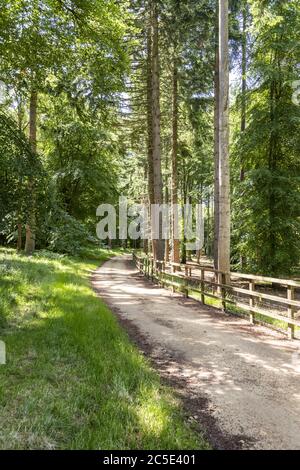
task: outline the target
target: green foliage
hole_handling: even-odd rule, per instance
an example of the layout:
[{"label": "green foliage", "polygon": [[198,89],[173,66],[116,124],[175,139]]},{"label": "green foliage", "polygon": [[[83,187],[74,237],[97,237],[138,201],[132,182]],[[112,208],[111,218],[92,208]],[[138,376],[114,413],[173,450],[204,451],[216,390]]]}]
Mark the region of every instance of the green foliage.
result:
[{"label": "green foliage", "polygon": [[52,221],[53,225],[49,231],[48,242],[49,249],[59,253],[67,253],[73,255],[80,253],[92,239],[86,227],[76,219],[63,211],[58,211]]},{"label": "green foliage", "polygon": [[72,84],[72,92],[78,94],[88,93],[91,98],[100,94],[107,95],[114,91],[119,90],[122,85],[122,75],[127,58],[122,41],[125,30],[122,20],[126,18],[124,9],[113,2],[88,0],[84,2],[57,0],[25,0],[21,2],[14,0],[2,6],[4,28],[0,45],[0,78],[10,86],[15,86],[24,91],[34,89],[38,91],[46,91],[52,83],[51,77],[55,76],[57,81],[66,84]]},{"label": "green foliage", "polygon": [[[126,32],[127,6],[111,1],[24,0],[11,2],[1,5],[0,54],[0,78],[4,86],[2,126],[0,130],[1,155],[0,222],[1,241],[16,242],[17,224],[21,225],[24,238],[24,228],[29,219],[36,236],[37,247],[47,246],[49,238],[52,245],[68,251],[69,242],[58,242],[62,221],[55,226],[49,222],[53,213],[69,214],[71,237],[76,233],[80,238],[78,246],[83,236],[81,223],[96,226],[96,208],[102,202],[115,202],[118,192],[117,164],[119,155],[119,136],[116,131],[119,96],[124,87],[124,78],[128,65],[128,50],[123,38]],[[34,91],[38,94],[37,103],[38,155],[33,154],[24,133],[28,129],[30,94]],[[80,221],[77,225],[72,217]],[[45,232],[54,229],[53,233]]]},{"label": "green foliage", "polygon": [[[120,193],[126,193],[131,200],[141,202],[147,200],[147,110],[146,55],[149,0],[131,0],[129,9],[127,2],[67,0],[1,1],[0,32],[0,79],[4,82],[6,93],[3,101],[0,122],[1,167],[0,174],[0,242],[16,243],[17,224],[21,224],[24,239],[25,225],[31,212],[35,213],[37,246],[75,253],[96,225],[96,208],[102,202],[115,204]],[[232,259],[236,265],[243,259],[243,269],[270,274],[291,273],[299,262],[299,138],[300,107],[293,102],[294,83],[299,79],[299,2],[272,0],[231,0],[230,29],[231,65],[239,82],[242,38],[242,13],[247,11],[247,101],[246,131],[241,132],[241,105],[243,99],[236,85],[232,113],[232,144],[233,230]],[[161,77],[161,150],[165,199],[171,196],[172,108],[172,78],[174,58],[178,69],[178,167],[179,203],[188,198],[205,204],[207,248],[211,245],[213,177],[213,85],[217,0],[187,1],[168,0],[159,4]],[[27,138],[30,92],[38,92],[38,156],[32,155]],[[245,173],[245,181],[239,182],[241,166]],[[28,191],[30,181],[34,183],[34,191]],[[69,237],[63,229],[65,223],[70,232]],[[257,241],[264,246],[257,250]]]},{"label": "green foliage", "polygon": [[300,182],[300,166],[299,159],[300,139],[299,135],[300,109],[292,100],[293,91],[292,83],[298,79],[299,45],[298,41],[300,13],[299,5],[293,2],[260,2],[252,1],[251,10],[253,18],[252,34],[255,39],[251,57],[251,65],[248,78],[249,88],[247,95],[247,128],[244,134],[240,132],[239,117],[235,110],[234,117],[235,127],[233,153],[234,171],[234,178],[238,179],[238,169],[243,161],[245,173],[245,180],[242,184],[234,180],[233,205],[234,212],[233,239],[235,262],[241,257],[247,262],[247,269],[269,275],[289,275],[300,262],[300,246],[299,242],[300,224],[299,198]]},{"label": "green foliage", "polygon": [[[32,205],[34,205],[34,209],[37,215],[43,210],[43,204],[45,200],[45,180],[46,176],[39,156],[33,154],[24,133],[18,129],[13,119],[2,112],[0,114],[0,146],[1,164],[0,177],[1,181],[0,200],[0,234],[9,239],[13,239],[17,221],[25,220]],[[32,198],[28,191],[29,181],[35,178],[35,188],[36,200],[32,202]]]},{"label": "green foliage", "polygon": [[[300,221],[299,217],[300,197],[299,190],[300,178],[291,176],[289,171],[271,171],[267,168],[261,168],[248,172],[246,180],[238,185],[233,199],[234,221],[233,245],[237,251],[233,251],[236,257],[235,261],[239,262],[238,254],[247,261],[247,269],[251,272],[269,275],[291,275],[293,268],[299,263],[300,249]],[[270,211],[270,194],[274,199],[272,203],[273,217]]]},{"label": "green foliage", "polygon": [[[110,122],[101,124],[101,113],[93,116],[87,115],[83,118],[79,117],[76,110],[69,106],[65,94],[45,102],[48,108],[48,116],[43,123],[42,134],[47,144],[45,151],[47,158],[47,169],[55,182],[58,199],[68,213],[82,221],[95,220],[96,207],[102,202],[112,203],[116,201],[118,193],[118,170],[119,148],[118,135],[112,130],[115,119],[113,110],[110,111]],[[63,106],[65,110],[63,120],[60,113]]]}]

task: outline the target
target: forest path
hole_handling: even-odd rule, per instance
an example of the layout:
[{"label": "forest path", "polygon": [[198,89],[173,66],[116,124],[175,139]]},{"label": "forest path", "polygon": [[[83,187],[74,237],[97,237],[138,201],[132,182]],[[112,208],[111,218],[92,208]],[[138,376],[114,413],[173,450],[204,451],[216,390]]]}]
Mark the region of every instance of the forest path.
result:
[{"label": "forest path", "polygon": [[162,376],[175,388],[182,398],[191,420],[196,421],[206,434],[215,448],[226,449],[300,449],[300,354],[298,355],[298,342],[289,342],[280,334],[259,326],[252,326],[245,320],[224,314],[215,309],[157,287],[138,273],[129,256],[112,258],[95,272],[92,279],[93,287],[116,314],[131,337],[151,359]]}]

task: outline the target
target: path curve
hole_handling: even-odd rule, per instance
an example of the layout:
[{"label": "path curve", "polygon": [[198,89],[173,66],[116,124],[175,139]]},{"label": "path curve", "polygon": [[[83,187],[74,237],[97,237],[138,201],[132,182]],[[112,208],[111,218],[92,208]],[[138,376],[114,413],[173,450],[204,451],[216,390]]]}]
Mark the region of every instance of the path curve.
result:
[{"label": "path curve", "polygon": [[289,342],[280,334],[260,326],[251,326],[247,321],[224,314],[219,311],[155,286],[138,273],[129,256],[115,257],[103,265],[93,274],[92,283],[96,291],[116,314],[131,336],[152,359],[162,376],[177,389],[183,400],[191,420],[197,421],[215,447],[221,449],[300,449],[300,353],[298,358],[298,342]]}]

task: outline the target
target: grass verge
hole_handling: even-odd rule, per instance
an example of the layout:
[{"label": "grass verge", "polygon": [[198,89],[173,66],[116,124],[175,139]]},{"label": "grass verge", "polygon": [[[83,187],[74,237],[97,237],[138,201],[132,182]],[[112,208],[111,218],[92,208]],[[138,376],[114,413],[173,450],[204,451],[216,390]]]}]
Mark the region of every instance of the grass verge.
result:
[{"label": "grass verge", "polygon": [[0,365],[0,449],[208,449],[207,442],[186,423],[178,402],[171,390],[161,385],[158,375],[151,368],[147,361],[131,343],[108,308],[96,296],[89,285],[89,274],[102,262],[114,254],[105,250],[86,253],[86,259],[66,257],[42,251],[29,258],[16,254],[14,250],[0,249],[0,339],[5,341],[7,353],[7,365]]}]

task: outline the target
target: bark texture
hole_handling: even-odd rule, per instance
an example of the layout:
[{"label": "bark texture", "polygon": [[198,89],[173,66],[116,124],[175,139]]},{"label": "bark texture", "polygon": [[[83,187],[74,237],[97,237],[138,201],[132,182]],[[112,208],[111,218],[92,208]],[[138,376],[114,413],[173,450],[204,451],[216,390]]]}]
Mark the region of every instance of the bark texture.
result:
[{"label": "bark texture", "polygon": [[220,85],[219,90],[220,95],[219,98],[220,107],[219,134],[219,233],[218,256],[218,269],[226,273],[230,273],[230,176],[229,153],[229,58],[228,35],[228,0],[219,0],[219,81]]},{"label": "bark texture", "polygon": [[[151,69],[152,73],[152,148],[153,170],[153,183],[154,203],[160,206],[163,202],[162,179],[161,160],[161,130],[160,121],[161,117],[160,112],[160,71],[159,48],[158,15],[157,4],[154,0],[151,4],[151,16],[152,38],[152,65]],[[159,217],[158,237],[153,240],[154,252],[154,258],[158,260],[164,260],[164,241],[162,238],[162,216]]]},{"label": "bark texture", "polygon": [[178,226],[178,218],[175,214],[175,210],[177,210],[178,204],[178,171],[177,167],[178,145],[178,68],[176,55],[174,52],[173,65],[173,94],[172,117],[172,196],[171,194],[172,202],[172,261],[176,263],[180,263],[180,239],[175,235],[179,233]]},{"label": "bark texture", "polygon": [[[243,15],[242,38],[242,85],[241,108],[241,132],[243,133],[246,129],[246,101],[247,81],[246,77],[247,69],[247,5],[245,1],[243,11]],[[245,172],[244,165],[243,156],[241,156],[241,164],[240,177],[240,181],[244,181],[245,177]]]},{"label": "bark texture", "polygon": [[220,112],[219,105],[219,17],[218,19],[219,11],[217,7],[216,24],[215,51],[215,63],[214,86],[214,235],[213,244],[214,264],[214,268],[218,270],[218,249],[219,227],[219,116]]},{"label": "bark texture", "polygon": [[[29,214],[28,219],[26,225],[26,230],[25,253],[30,255],[34,252],[35,248],[35,243],[36,239],[35,232],[36,227],[35,206],[34,183],[33,178],[29,181],[28,190],[30,203],[30,207],[28,209]],[[36,91],[32,90],[30,97],[29,122],[29,139],[32,151],[35,154],[37,150],[37,109],[38,95]]]},{"label": "bark texture", "polygon": [[155,250],[155,245],[153,239],[152,228],[152,224],[151,222],[152,218],[151,209],[154,202],[154,182],[153,167],[152,132],[152,35],[151,16],[151,12],[150,14],[149,23],[147,31],[147,129],[148,139],[147,146],[148,168],[148,186],[149,208],[150,225],[151,235],[151,243],[149,243],[149,248],[152,248],[153,255]]}]

